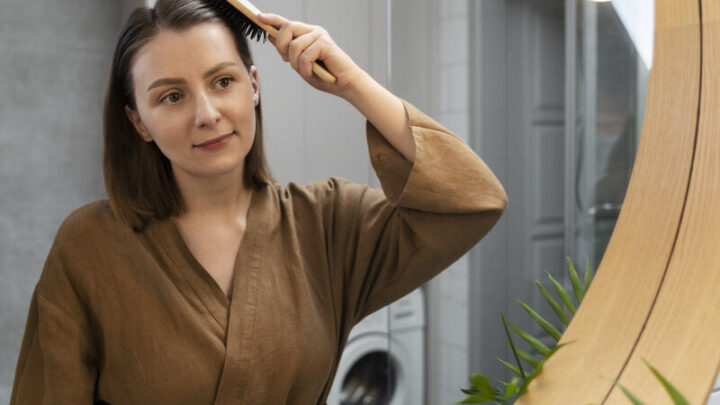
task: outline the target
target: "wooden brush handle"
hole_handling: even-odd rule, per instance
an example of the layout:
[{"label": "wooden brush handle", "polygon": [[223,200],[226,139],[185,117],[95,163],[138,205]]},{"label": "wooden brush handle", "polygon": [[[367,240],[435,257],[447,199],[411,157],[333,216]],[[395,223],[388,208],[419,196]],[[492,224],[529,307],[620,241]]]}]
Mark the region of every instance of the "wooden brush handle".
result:
[{"label": "wooden brush handle", "polygon": [[[275,27],[261,22],[257,19],[257,15],[261,12],[253,5],[249,1],[243,0],[226,0],[247,17],[264,30],[273,38],[277,38],[278,31]],[[316,62],[312,62],[312,71],[325,82],[331,83],[335,83],[336,78],[321,65]]]}]

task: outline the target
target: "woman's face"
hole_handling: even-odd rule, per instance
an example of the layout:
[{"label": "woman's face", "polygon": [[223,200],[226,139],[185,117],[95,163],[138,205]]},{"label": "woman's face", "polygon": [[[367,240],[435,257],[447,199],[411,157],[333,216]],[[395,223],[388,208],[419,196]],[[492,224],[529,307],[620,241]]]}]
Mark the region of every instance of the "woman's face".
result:
[{"label": "woman's face", "polygon": [[[164,155],[170,160],[175,176],[212,177],[232,172],[240,175],[244,167],[244,161],[253,143],[255,134],[255,107],[259,101],[257,72],[254,65],[248,73],[242,62],[229,29],[221,23],[201,23],[181,32],[162,30],[138,51],[131,65],[134,93],[137,111],[125,106],[126,114],[142,138],[148,142],[155,142]],[[230,134],[225,140],[208,147],[200,147],[203,143]]]}]

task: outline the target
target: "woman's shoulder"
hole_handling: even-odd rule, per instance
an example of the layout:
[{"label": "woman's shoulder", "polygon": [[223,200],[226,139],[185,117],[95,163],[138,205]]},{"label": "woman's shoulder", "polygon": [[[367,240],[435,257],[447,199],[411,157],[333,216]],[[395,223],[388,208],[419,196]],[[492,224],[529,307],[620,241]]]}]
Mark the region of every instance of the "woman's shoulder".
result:
[{"label": "woman's shoulder", "polygon": [[384,193],[381,189],[372,188],[368,185],[352,181],[342,177],[333,176],[322,180],[305,184],[300,184],[296,182],[291,182],[285,185],[274,184],[275,200],[281,216],[286,215],[297,220],[314,221],[317,217],[333,218],[338,216],[353,215],[360,211],[387,203]]},{"label": "woman's shoulder", "polygon": [[101,238],[113,237],[115,233],[128,231],[123,228],[130,228],[119,223],[115,218],[110,207],[110,202],[106,199],[101,199],[83,205],[75,209],[68,214],[62,222],[57,231],[56,236],[56,241],[73,241],[74,244],[87,242]]},{"label": "woman's shoulder", "polygon": [[342,177],[332,176],[322,180],[305,184],[301,184],[297,182],[290,182],[285,185],[274,184],[274,191],[280,200],[296,202],[305,201],[319,203],[317,202],[332,201],[341,198],[359,196],[366,191],[372,189],[366,184],[357,183]]}]

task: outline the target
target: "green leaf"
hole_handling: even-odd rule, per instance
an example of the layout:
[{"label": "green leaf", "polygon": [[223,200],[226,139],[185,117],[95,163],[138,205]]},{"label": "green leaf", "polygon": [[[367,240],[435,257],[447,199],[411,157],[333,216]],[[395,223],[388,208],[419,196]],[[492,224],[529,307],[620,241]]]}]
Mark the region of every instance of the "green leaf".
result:
[{"label": "green leaf", "polygon": [[460,388],[460,389],[464,394],[469,395],[474,395],[478,394],[478,392],[477,390],[473,388],[474,389],[466,389]]},{"label": "green leaf", "polygon": [[520,383],[520,379],[514,376],[506,386],[506,389],[503,397],[503,401],[507,402],[514,394],[518,392],[519,387]]},{"label": "green leaf", "polygon": [[509,324],[510,328],[531,346],[535,350],[544,357],[548,356],[551,350],[550,348],[528,333],[518,328],[511,324]]},{"label": "green leaf", "polygon": [[551,356],[561,348],[575,342],[575,340],[567,342],[565,342],[557,345],[551,349],[551,353],[546,357],[548,358]]},{"label": "green leaf", "polygon": [[502,363],[515,374],[520,378],[524,378],[524,374],[521,374],[520,369],[516,366],[510,363],[499,358],[495,358]]},{"label": "green leaf", "polygon": [[518,349],[518,354],[520,358],[524,360],[534,368],[537,368],[541,360],[539,360],[533,356],[520,349]]},{"label": "green leaf", "polygon": [[554,287],[559,297],[566,307],[570,312],[573,316],[576,312],[576,308],[570,296],[562,285],[554,279],[550,273],[546,271],[547,276],[550,280]]},{"label": "green leaf", "polygon": [[549,354],[541,361],[532,373],[530,373],[524,381],[520,389],[518,396],[523,395],[532,380],[539,375],[542,370],[544,365],[549,358],[553,355],[561,348],[565,346],[574,342],[575,341],[567,342],[558,345],[551,349]]},{"label": "green leaf", "polygon": [[519,304],[523,307],[538,324],[540,326],[551,336],[556,340],[554,341],[559,341],[562,335],[560,331],[556,328],[549,322],[543,318],[527,304],[520,300],[518,300]]},{"label": "green leaf", "polygon": [[589,259],[586,259],[585,273],[584,276],[584,294],[586,294],[590,286],[593,276],[592,271],[591,273],[590,263]]},{"label": "green leaf", "polygon": [[621,390],[628,398],[634,405],[646,405],[636,397],[631,393],[630,394],[629,390],[622,385],[618,383],[618,386]]},{"label": "green leaf", "polygon": [[536,285],[537,285],[541,293],[553,310],[553,311],[562,323],[569,326],[570,319],[559,303],[558,303],[539,281],[536,281]]},{"label": "green leaf", "polygon": [[537,368],[531,373],[530,373],[524,381],[520,389],[519,394],[520,395],[524,394],[527,389],[527,388],[534,378],[541,372],[545,362],[547,358],[545,360],[541,361]]},{"label": "green leaf", "polygon": [[470,380],[474,388],[478,390],[481,395],[485,395],[487,398],[494,399],[493,389],[487,376],[478,373],[474,373],[470,376]]},{"label": "green leaf", "polygon": [[519,374],[521,378],[525,379],[526,375],[523,369],[517,353],[517,349],[513,342],[512,337],[508,328],[509,323],[505,318],[503,313],[501,313],[501,316],[508,341],[509,344],[514,356],[520,373]]},{"label": "green leaf", "polygon": [[579,306],[582,301],[583,297],[583,293],[580,281],[576,270],[574,264],[570,258],[571,257],[567,257],[566,259],[568,267],[568,272],[571,283],[576,300]]},{"label": "green leaf", "polygon": [[657,370],[648,363],[644,358],[643,361],[655,376],[659,380],[673,400],[676,405],[689,405],[688,400]]}]

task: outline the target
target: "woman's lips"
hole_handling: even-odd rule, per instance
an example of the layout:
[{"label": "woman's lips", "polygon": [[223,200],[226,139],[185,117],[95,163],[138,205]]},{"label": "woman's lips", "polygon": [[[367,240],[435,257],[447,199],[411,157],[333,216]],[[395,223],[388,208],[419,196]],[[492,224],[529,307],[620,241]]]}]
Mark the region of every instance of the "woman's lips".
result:
[{"label": "woman's lips", "polygon": [[230,137],[235,134],[235,130],[232,133],[219,137],[212,139],[195,146],[204,150],[217,150],[223,148],[228,142]]},{"label": "woman's lips", "polygon": [[205,146],[218,142],[234,134],[234,130],[232,133],[228,134],[215,138],[212,139],[197,145],[198,147]]}]

